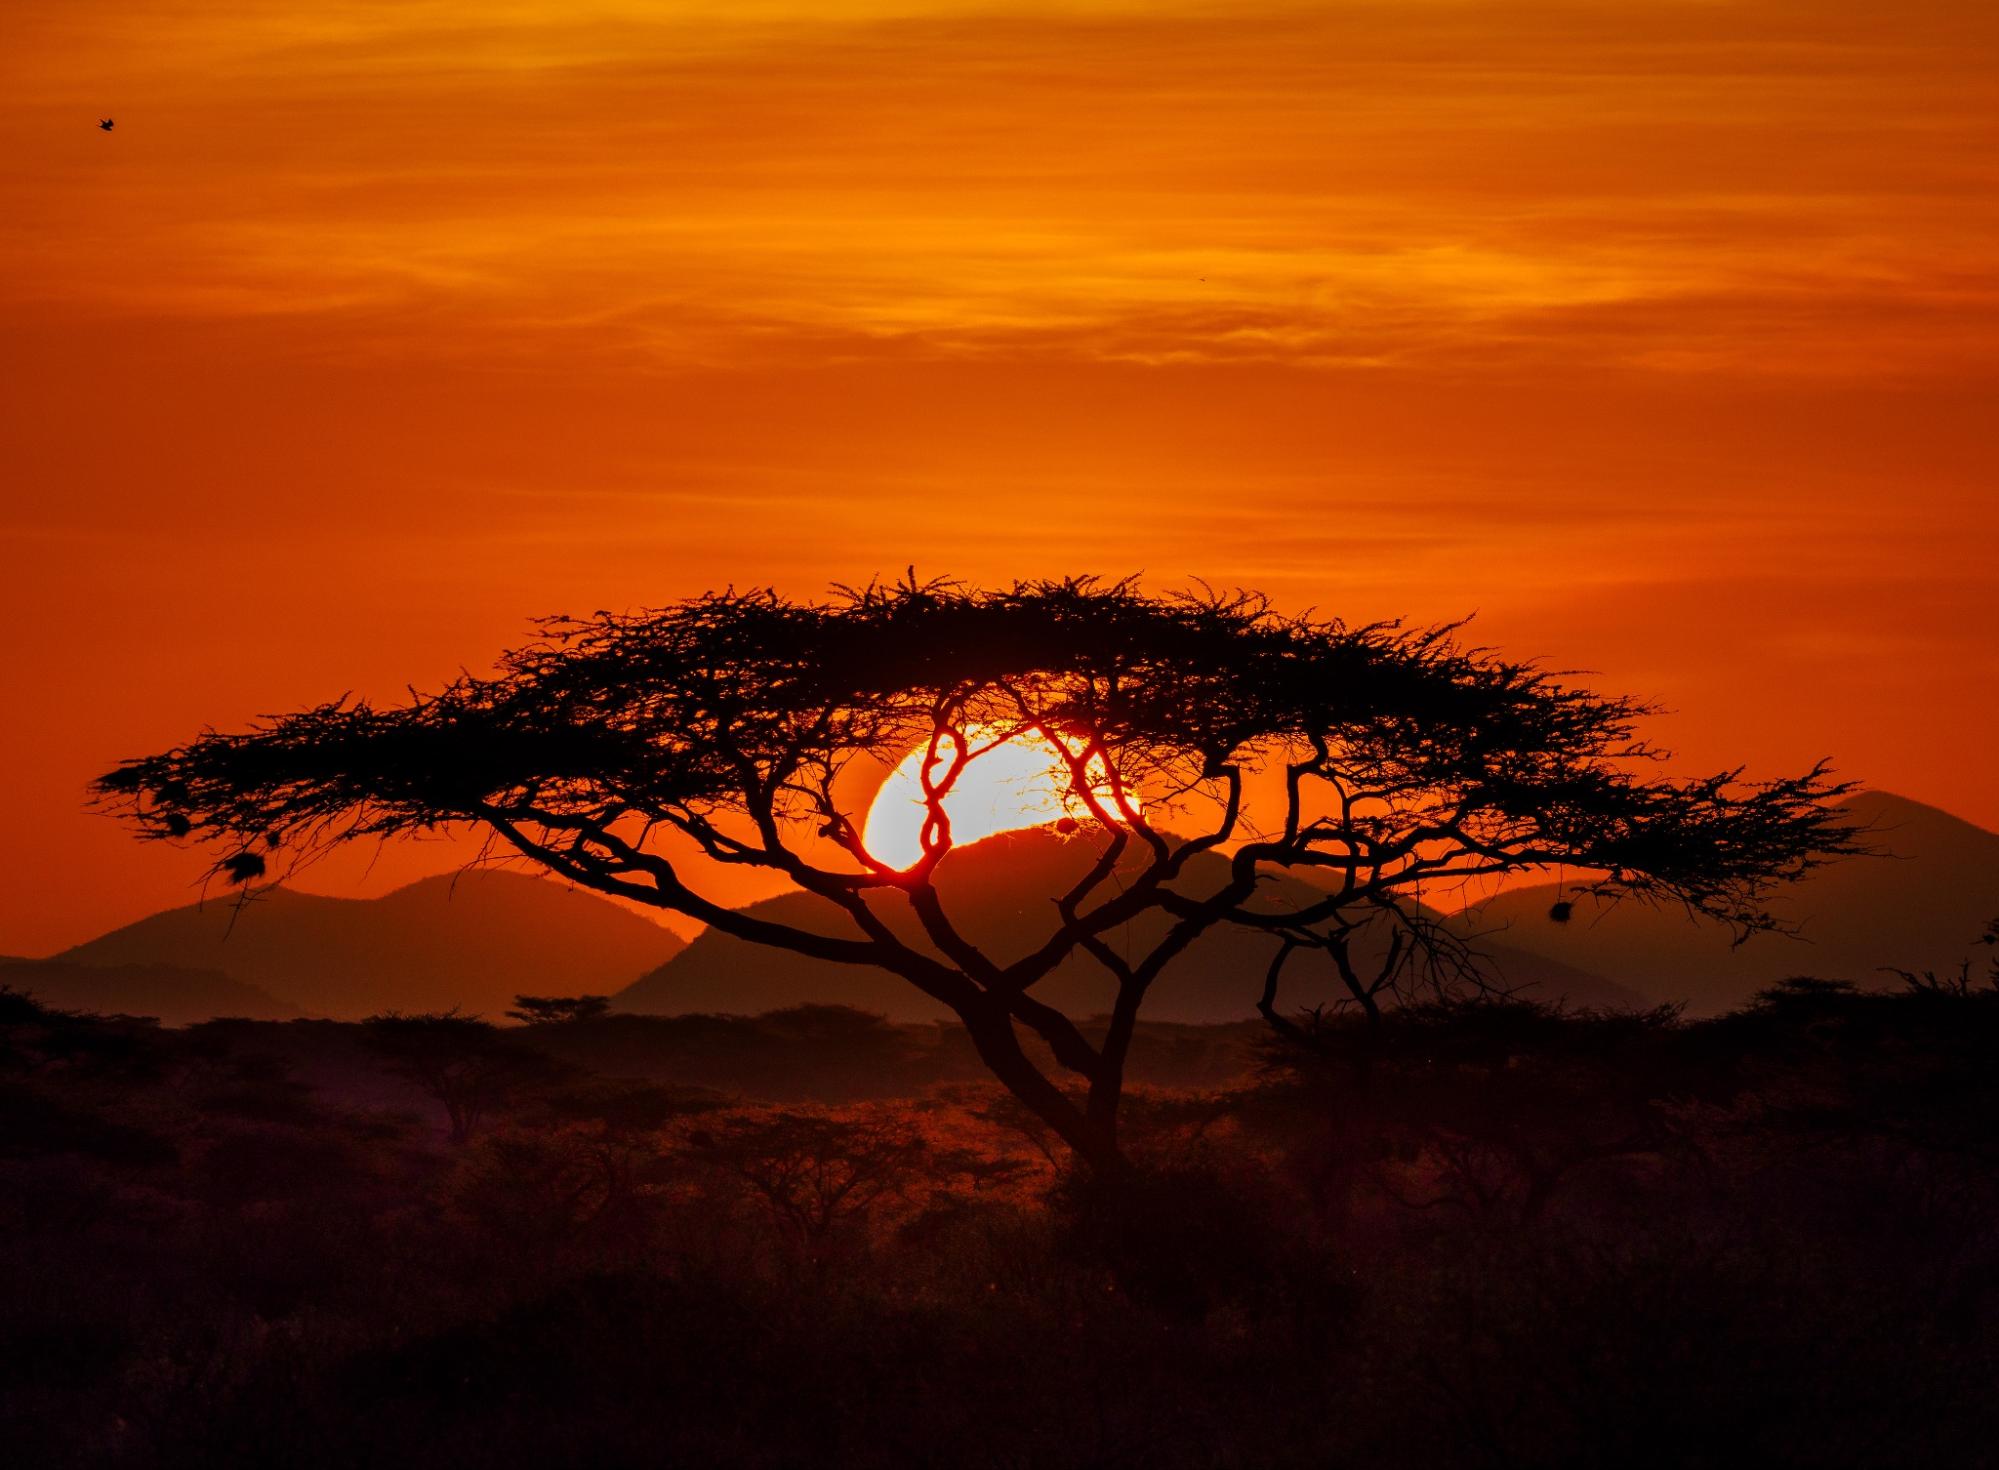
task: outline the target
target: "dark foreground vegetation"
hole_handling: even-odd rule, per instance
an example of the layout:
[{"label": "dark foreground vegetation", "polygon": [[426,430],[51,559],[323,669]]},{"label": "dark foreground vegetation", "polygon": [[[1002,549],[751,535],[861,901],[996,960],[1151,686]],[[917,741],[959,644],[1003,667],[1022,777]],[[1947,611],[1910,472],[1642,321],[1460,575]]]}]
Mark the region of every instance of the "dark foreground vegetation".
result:
[{"label": "dark foreground vegetation", "polygon": [[1723,1019],[1556,1014],[1510,1001],[1399,1011],[1376,1026],[1315,1022],[1284,1038],[1158,1027],[1134,1049],[1130,1176],[1112,1182],[1065,1174],[1047,1130],[991,1083],[957,1033],[826,1011],[662,1021],[549,1005],[504,1031],[454,1017],[388,1017],[369,1024],[215,1022],[184,1030],[52,1012],[0,993],[0,1437],[17,1466],[1034,1466],[1993,1464],[1999,1321],[1999,992],[1975,982],[1916,980],[1892,995],[1798,981]]}]

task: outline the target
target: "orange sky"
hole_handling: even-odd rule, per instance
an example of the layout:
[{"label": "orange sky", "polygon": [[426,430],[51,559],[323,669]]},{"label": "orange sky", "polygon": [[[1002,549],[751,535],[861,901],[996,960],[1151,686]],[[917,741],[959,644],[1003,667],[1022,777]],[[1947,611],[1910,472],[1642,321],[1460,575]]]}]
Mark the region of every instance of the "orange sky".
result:
[{"label": "orange sky", "polygon": [[[981,580],[1080,569],[1238,582],[1355,618],[1479,614],[1482,637],[1671,704],[1657,731],[1701,768],[1741,759],[1772,773],[1829,753],[1852,775],[1999,826],[1994,389],[1999,372],[1999,9],[1986,0],[1340,0],[1308,6],[921,0],[528,3],[11,0],[0,70],[0,596],[8,702],[0,736],[0,953],[43,953],[187,896],[200,859],[143,845],[80,809],[83,782],[120,756],[350,689],[385,696],[485,662],[540,612],[640,605],[735,581],[806,593],[909,564]],[[319,887],[366,892],[443,864],[438,848],[321,869]]]}]

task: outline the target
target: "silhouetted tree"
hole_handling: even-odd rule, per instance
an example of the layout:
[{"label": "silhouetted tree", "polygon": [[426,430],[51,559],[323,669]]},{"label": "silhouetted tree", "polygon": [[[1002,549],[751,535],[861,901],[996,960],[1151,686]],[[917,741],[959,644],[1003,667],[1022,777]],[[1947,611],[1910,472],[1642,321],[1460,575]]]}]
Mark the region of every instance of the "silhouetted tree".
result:
[{"label": "silhouetted tree", "polygon": [[[221,876],[261,873],[261,853],[307,853],[333,842],[477,824],[564,877],[602,892],[682,913],[737,937],[829,961],[885,967],[954,1011],[993,1074],[1094,1165],[1119,1165],[1116,1124],[1128,1050],[1149,986],[1194,939],[1224,922],[1339,956],[1357,922],[1371,919],[1405,936],[1387,981],[1352,970],[1364,1004],[1410,975],[1470,973],[1470,954],[1424,916],[1422,889],[1559,865],[1585,877],[1571,888],[1673,902],[1747,933],[1774,926],[1762,893],[1856,842],[1828,800],[1843,790],[1819,768],[1797,778],[1743,785],[1737,772],[1676,781],[1646,771],[1657,753],[1634,733],[1644,706],[1567,686],[1537,668],[1459,644],[1454,631],[1285,616],[1252,593],[1151,596],[1133,583],[1072,579],[983,591],[912,580],[809,604],[765,592],[712,594],[654,611],[552,620],[492,678],[470,677],[393,709],[347,699],[125,764],[96,783],[99,798],[156,838],[216,843]],[[1069,820],[1095,861],[1050,907],[1047,928],[1020,957],[1003,963],[971,941],[940,900],[934,874],[955,843],[945,800],[977,754],[1012,737],[1049,741],[1069,773]],[[842,774],[857,757],[891,760],[922,749],[922,856],[901,870],[867,852]],[[749,867],[775,873],[840,910],[846,933],[815,933],[716,902],[696,870]],[[1074,955],[1092,956],[1116,982],[1114,1013],[1099,1041],[1035,995],[1036,985]],[[1325,896],[1287,907],[1269,902],[1263,879],[1282,870],[1314,874]],[[1283,778],[1278,810],[1251,821],[1245,779],[1261,767]],[[1023,1027],[1083,1086],[1078,1100],[1022,1048]],[[1110,942],[1147,916],[1161,925],[1140,954]],[[906,904],[925,937],[910,943],[885,919]],[[700,858],[668,856],[667,835],[690,842]],[[1262,1002],[1280,1015],[1275,969]]]},{"label": "silhouetted tree", "polygon": [[818,1249],[841,1224],[861,1221],[884,1200],[904,1195],[932,1165],[929,1143],[904,1119],[882,1116],[842,1117],[799,1110],[777,1110],[738,1117],[689,1134],[695,1157],[738,1178],[760,1199],[781,1231],[797,1244]]},{"label": "silhouetted tree", "polygon": [[609,1011],[609,997],[592,995],[569,997],[542,997],[522,994],[515,997],[515,1007],[506,1011],[508,1016],[527,1025],[566,1024],[596,1019]]},{"label": "silhouetted tree", "polygon": [[462,1144],[472,1139],[488,1115],[514,1101],[528,1087],[551,1078],[558,1069],[544,1054],[509,1044],[491,1025],[477,1018],[446,1012],[415,1014],[390,1013],[369,1018],[363,1025],[369,1042],[398,1073],[410,1079],[446,1108],[452,1142]]},{"label": "silhouetted tree", "polygon": [[1982,989],[1999,993],[1999,918],[1989,922],[1977,942],[1993,951],[1982,980],[1973,979],[1973,960],[1968,956],[1961,960],[1955,972],[1947,971],[1940,975],[1933,968],[1918,972],[1898,967],[1889,967],[1888,972],[1898,977],[1909,992],[1963,997]]}]

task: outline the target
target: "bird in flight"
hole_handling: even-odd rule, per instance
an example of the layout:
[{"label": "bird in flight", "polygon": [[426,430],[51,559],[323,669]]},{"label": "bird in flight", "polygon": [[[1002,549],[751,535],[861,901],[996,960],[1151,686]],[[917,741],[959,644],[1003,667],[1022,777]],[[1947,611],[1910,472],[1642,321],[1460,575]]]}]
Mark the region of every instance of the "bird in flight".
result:
[{"label": "bird in flight", "polygon": [[98,126],[102,130],[109,131],[113,129],[115,125],[115,120],[110,118],[100,119]]}]

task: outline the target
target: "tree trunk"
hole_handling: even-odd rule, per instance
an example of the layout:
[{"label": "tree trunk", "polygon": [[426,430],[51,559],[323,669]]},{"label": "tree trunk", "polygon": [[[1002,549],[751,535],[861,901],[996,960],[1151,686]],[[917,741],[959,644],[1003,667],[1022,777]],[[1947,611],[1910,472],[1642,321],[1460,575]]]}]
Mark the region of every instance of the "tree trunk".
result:
[{"label": "tree trunk", "polygon": [[1095,1172],[1103,1176],[1122,1172],[1127,1164],[1117,1145],[1114,1114],[1108,1127],[1083,1112],[1032,1063],[1021,1048],[1010,1017],[996,1009],[991,1014],[967,1014],[962,1017],[981,1059],[1011,1094],[1047,1124]]},{"label": "tree trunk", "polygon": [[1126,976],[1122,982],[1089,1090],[1086,1113],[1087,1122],[1116,1149],[1118,1120],[1126,1064],[1146,986],[1131,976]]}]

